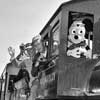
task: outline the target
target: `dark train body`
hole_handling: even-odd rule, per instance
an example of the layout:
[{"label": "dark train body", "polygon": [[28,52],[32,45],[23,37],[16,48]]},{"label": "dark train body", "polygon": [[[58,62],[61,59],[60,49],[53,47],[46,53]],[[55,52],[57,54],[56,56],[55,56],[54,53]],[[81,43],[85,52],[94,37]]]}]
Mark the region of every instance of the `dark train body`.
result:
[{"label": "dark train body", "polygon": [[47,42],[48,46],[47,45],[48,51],[48,58],[49,60],[52,56],[54,52],[53,49],[55,45],[55,40],[58,44],[58,57],[56,60],[56,64],[52,67],[43,72],[44,74],[42,78],[41,76],[39,88],[40,90],[37,94],[42,95],[46,98],[50,99],[50,98],[54,99],[55,98],[60,99],[58,98],[66,99],[71,96],[72,98],[77,97],[88,95],[89,97],[93,96],[95,98],[100,97],[96,95],[100,95],[99,92],[91,93],[96,90],[99,91],[99,84],[100,80],[99,75],[100,70],[99,69],[100,63],[99,65],[100,60],[99,56],[100,52],[100,47],[99,43],[100,41],[100,27],[99,29],[100,21],[100,12],[99,7],[100,9],[100,1],[98,0],[81,0],[83,1],[77,0],[73,0],[66,3],[63,3],[57,10],[48,22],[40,33],[41,37],[42,35],[43,42]]}]

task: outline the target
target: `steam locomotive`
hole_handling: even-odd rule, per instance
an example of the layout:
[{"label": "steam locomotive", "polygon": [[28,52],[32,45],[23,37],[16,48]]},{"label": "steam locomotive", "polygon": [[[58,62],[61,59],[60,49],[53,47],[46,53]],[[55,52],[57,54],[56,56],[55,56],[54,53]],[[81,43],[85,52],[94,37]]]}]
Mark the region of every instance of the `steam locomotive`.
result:
[{"label": "steam locomotive", "polygon": [[62,4],[57,10],[44,27],[40,33],[41,36],[46,45],[47,49],[47,59],[51,59],[54,55],[58,55],[54,65],[51,65],[48,69],[43,71],[43,76],[41,76],[40,81],[39,89],[38,94],[39,95],[44,97],[44,99],[74,99],[95,99],[100,98],[100,93],[99,88],[100,88],[99,84],[100,80],[99,76],[100,66],[100,56],[99,58],[100,51],[100,47],[99,43],[100,37],[99,33],[100,31],[99,24],[100,26],[99,15],[100,1],[98,0],[81,0],[83,1],[77,0],[72,0],[70,1]]},{"label": "steam locomotive", "polygon": [[[61,100],[68,99],[77,99],[81,100],[81,99],[85,100],[92,99],[100,99],[100,9],[100,0],[72,0],[70,1],[62,4],[57,10],[44,27],[39,34],[41,35],[42,41],[47,51],[46,59],[51,62],[51,61],[53,62],[49,64],[47,68],[43,69],[41,69],[40,73],[41,73],[38,79],[38,85],[37,83],[37,79],[32,82],[34,88],[34,84],[37,85],[36,96],[36,100],[42,100],[50,99],[48,100],[57,99]],[[34,100],[34,96],[33,98],[27,98],[27,100]],[[19,69],[20,68],[18,68],[13,69],[17,71],[18,73]],[[31,89],[31,93],[33,93],[32,88]],[[14,74],[14,71],[11,72]],[[7,94],[7,90],[6,88],[6,92]],[[8,85],[7,89],[9,86],[9,84]],[[30,78],[33,79],[33,77]]]}]

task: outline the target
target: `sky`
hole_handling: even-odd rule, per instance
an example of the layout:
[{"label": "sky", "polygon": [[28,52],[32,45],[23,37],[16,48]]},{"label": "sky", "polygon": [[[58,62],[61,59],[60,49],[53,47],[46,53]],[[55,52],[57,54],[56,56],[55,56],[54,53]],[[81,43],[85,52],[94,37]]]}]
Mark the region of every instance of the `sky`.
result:
[{"label": "sky", "polygon": [[9,63],[10,56],[9,55],[8,51],[8,47],[11,46],[15,49],[15,55],[17,56],[19,53],[19,45],[22,43],[27,43],[32,41],[32,37],[33,37],[39,33],[43,28],[48,21],[57,9],[63,2],[70,1],[68,0],[0,0],[0,76],[7,63]]}]

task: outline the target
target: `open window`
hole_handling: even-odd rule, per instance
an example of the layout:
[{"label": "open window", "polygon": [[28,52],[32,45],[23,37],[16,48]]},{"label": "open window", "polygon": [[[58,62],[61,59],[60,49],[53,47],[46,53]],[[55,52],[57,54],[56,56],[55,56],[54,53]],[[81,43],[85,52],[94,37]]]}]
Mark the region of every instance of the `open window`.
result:
[{"label": "open window", "polygon": [[8,89],[11,93],[12,92],[14,91],[14,83],[16,76],[17,75],[9,75],[9,78]]},{"label": "open window", "polygon": [[44,47],[45,52],[45,56],[48,60],[49,52],[49,32],[47,32],[45,36],[44,36],[42,40]]},{"label": "open window", "polygon": [[93,39],[93,23],[94,19],[93,21],[94,17],[93,14],[91,14],[80,12],[74,12],[70,11],[69,13],[68,24],[67,41],[68,41],[67,44],[67,56],[71,56],[76,58],[80,58],[83,57],[91,59],[92,57],[92,53],[93,45],[92,47]]},{"label": "open window", "polygon": [[52,43],[51,50],[52,56],[60,54],[59,53],[59,47],[58,49],[60,42],[60,20],[58,19],[53,26],[51,30],[52,36]]}]

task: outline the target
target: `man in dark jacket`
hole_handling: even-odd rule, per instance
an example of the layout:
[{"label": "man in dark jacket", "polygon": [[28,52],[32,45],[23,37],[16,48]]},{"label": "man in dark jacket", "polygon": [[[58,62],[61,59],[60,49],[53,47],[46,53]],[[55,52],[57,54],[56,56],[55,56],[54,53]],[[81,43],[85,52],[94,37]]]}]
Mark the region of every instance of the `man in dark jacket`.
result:
[{"label": "man in dark jacket", "polygon": [[36,49],[36,53],[37,52],[32,61],[33,63],[32,64],[32,68],[31,73],[33,77],[39,76],[38,75],[39,70],[40,72],[40,66],[45,65],[46,59],[47,51],[44,45],[43,44],[42,40],[41,42],[41,37],[37,36],[39,37],[37,37],[33,39],[34,45]]}]

